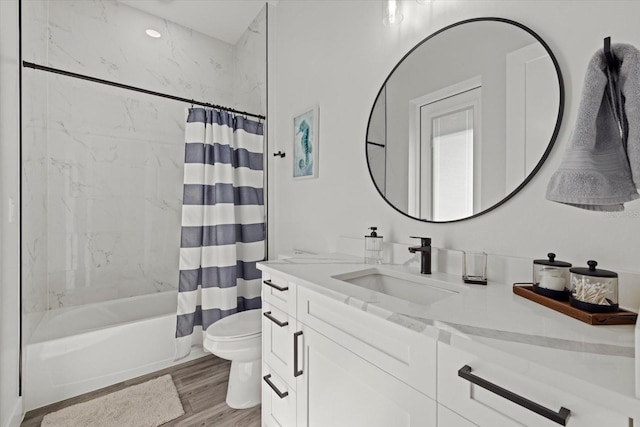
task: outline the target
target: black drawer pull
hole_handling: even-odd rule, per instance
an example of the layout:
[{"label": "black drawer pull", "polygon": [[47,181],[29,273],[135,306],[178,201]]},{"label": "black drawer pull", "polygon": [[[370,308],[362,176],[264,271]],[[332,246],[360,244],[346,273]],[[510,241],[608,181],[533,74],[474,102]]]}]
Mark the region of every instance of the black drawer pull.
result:
[{"label": "black drawer pull", "polygon": [[540,405],[521,396],[488,381],[473,374],[470,366],[466,365],[458,370],[458,375],[466,380],[500,396],[512,402],[538,414],[565,427],[570,415],[571,411],[563,407],[557,412]]},{"label": "black drawer pull", "polygon": [[283,327],[288,325],[288,321],[282,322],[277,319],[271,315],[271,311],[267,311],[269,312],[265,312],[262,314],[280,327]]},{"label": "black drawer pull", "polygon": [[297,377],[303,374],[303,370],[299,370],[298,367],[298,354],[299,350],[298,345],[298,337],[302,335],[303,335],[303,331],[298,331],[293,334],[294,356],[294,368],[293,366],[294,373],[294,377]]},{"label": "black drawer pull", "polygon": [[289,289],[288,287],[282,287],[275,284],[269,280],[264,280],[263,283],[279,291],[285,291]]},{"label": "black drawer pull", "polygon": [[277,395],[282,399],[288,396],[288,391],[282,392],[270,381],[271,375],[272,374],[268,374],[262,378],[264,379],[264,380]]}]

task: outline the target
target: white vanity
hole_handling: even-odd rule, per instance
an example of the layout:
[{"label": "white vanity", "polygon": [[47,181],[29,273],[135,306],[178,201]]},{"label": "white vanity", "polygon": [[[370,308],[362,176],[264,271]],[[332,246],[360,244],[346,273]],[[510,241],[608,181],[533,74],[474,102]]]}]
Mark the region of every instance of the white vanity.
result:
[{"label": "white vanity", "polygon": [[[412,267],[384,265],[377,271],[362,263],[336,256],[301,258],[263,263],[258,266],[263,273],[263,387],[262,420],[264,426],[436,426],[542,426],[629,427],[640,423],[640,400],[635,398],[633,326],[591,326],[553,311],[513,294],[510,285],[489,282],[488,286],[463,285],[461,277],[434,272],[428,280]],[[410,291],[402,291],[402,281],[420,283],[437,296],[416,305]],[[375,276],[391,286],[396,283],[398,287],[372,291],[366,276]],[[397,291],[404,295],[388,296]]]}]

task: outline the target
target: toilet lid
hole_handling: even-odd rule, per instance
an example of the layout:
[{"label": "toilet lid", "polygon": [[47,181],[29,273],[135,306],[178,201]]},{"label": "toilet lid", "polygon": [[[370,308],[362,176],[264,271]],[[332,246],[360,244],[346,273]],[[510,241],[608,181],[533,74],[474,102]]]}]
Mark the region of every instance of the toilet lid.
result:
[{"label": "toilet lid", "polygon": [[240,312],[227,316],[208,327],[205,334],[210,338],[220,340],[230,340],[260,334],[261,332],[261,311],[259,308]]}]

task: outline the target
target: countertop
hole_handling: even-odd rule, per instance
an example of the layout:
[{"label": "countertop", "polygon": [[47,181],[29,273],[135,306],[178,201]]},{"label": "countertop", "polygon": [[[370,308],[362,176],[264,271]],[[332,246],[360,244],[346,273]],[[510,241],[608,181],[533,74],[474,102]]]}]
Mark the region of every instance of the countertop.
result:
[{"label": "countertop", "polygon": [[[486,285],[465,285],[460,276],[436,272],[429,275],[421,275],[416,267],[386,264],[376,266],[364,264],[361,258],[338,254],[300,256],[283,260],[262,262],[257,266],[260,270],[274,274],[359,309],[420,333],[430,327],[440,328],[440,340],[473,353],[483,358],[509,367],[570,392],[578,391],[586,396],[597,397],[598,403],[638,419],[640,415],[640,399],[635,398],[635,360],[634,325],[589,325],[512,293],[512,284],[490,282]],[[441,281],[461,291],[427,306],[409,302],[372,291],[333,277],[339,275],[377,267],[435,281]]]}]

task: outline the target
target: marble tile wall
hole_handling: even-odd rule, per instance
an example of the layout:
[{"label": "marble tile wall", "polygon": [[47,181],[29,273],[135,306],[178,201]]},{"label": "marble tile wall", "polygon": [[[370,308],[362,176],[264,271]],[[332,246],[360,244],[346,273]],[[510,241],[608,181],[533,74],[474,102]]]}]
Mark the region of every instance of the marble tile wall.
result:
[{"label": "marble tile wall", "polygon": [[[173,289],[177,288],[182,191],[184,122],[187,105],[175,101],[34,70],[24,70],[23,207],[24,306],[27,313],[62,307]],[[265,114],[265,57],[266,15],[262,10],[236,47],[110,0],[31,0],[24,3],[24,59],[29,61],[147,89]],[[150,26],[164,33],[161,39],[151,39],[143,33]]]},{"label": "marble tile wall", "polygon": [[[22,257],[23,263],[22,280],[23,310],[29,314],[40,313],[47,308],[47,257],[48,246],[47,223],[45,215],[47,208],[47,155],[46,130],[47,124],[46,107],[47,75],[24,72],[22,99],[23,99],[22,186]],[[22,2],[23,14],[28,14],[31,25],[24,28],[22,36],[23,46],[30,46],[29,55],[23,50],[23,59],[30,61],[35,57],[46,58],[46,45],[47,35],[46,24],[47,10],[45,2]],[[33,322],[24,322],[28,326],[37,324],[37,314]],[[30,331],[27,327],[25,335],[29,337]]]},{"label": "marble tile wall", "polygon": [[251,112],[261,112],[262,115],[266,115],[266,68],[267,58],[265,50],[267,25],[266,8],[263,8],[236,45],[236,64],[237,72],[234,82],[234,91],[238,109]]}]

